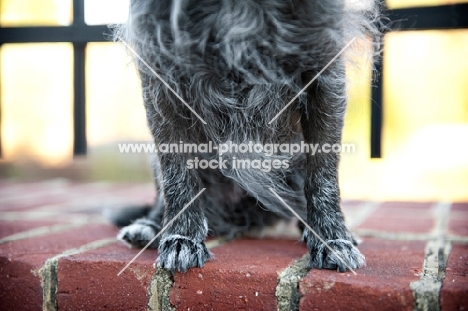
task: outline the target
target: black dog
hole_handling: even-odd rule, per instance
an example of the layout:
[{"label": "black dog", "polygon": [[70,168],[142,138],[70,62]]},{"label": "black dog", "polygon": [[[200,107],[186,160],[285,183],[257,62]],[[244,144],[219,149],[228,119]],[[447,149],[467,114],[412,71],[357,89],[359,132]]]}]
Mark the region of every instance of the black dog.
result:
[{"label": "black dog", "polygon": [[[209,144],[220,149],[162,152],[158,153],[154,168],[157,190],[156,203],[146,216],[131,223],[132,217],[120,217],[116,222],[129,225],[121,229],[119,237],[134,246],[144,246],[203,189],[207,188],[161,235],[150,247],[159,247],[159,260],[162,267],[182,271],[195,266],[201,267],[211,256],[204,243],[207,234],[232,236],[255,227],[273,224],[277,219],[293,217],[292,213],[275,194],[282,198],[336,252],[331,252],[308,228],[303,229],[303,239],[310,251],[309,268],[347,269],[361,267],[365,262],[364,257],[355,246],[356,242],[346,227],[341,209],[338,182],[339,153],[333,152],[289,152],[279,148],[266,152],[266,146],[315,144],[319,146],[340,144],[346,103],[345,58],[339,53],[353,37],[378,36],[374,23],[379,14],[373,1],[363,8],[346,6],[343,0],[132,0],[128,23],[117,30],[116,37],[128,43],[140,57],[135,59],[141,79],[148,124],[157,146],[181,146],[186,143]],[[235,148],[222,153],[220,146],[242,145],[250,146],[247,153]],[[295,101],[287,105],[326,65],[329,65]],[[197,167],[203,161],[220,161],[217,169]],[[253,144],[265,147],[261,152],[252,151]]]}]

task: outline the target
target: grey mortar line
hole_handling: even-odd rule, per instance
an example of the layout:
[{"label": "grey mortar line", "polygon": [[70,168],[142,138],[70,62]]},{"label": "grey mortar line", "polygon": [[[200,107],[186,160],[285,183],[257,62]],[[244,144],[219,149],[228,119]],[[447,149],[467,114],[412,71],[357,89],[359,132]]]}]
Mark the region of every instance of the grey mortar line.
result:
[{"label": "grey mortar line", "polygon": [[368,217],[370,215],[376,210],[380,203],[379,203],[372,201],[368,201],[360,204],[360,207],[358,211],[354,214],[346,214],[345,212],[345,217],[347,222],[347,226],[351,229],[355,228],[364,222]]},{"label": "grey mortar line", "polygon": [[[415,241],[426,241],[434,239],[437,239],[437,236],[430,234],[425,234],[405,232],[390,232],[374,230],[362,229],[352,230],[360,237],[371,237],[389,240],[395,240],[406,241],[410,240]],[[461,236],[449,234],[445,236],[445,241],[450,242],[454,242],[460,244],[468,244],[468,236]]]},{"label": "grey mortar line", "polygon": [[468,237],[466,236],[451,235],[447,235],[447,241],[452,242],[454,242],[460,244],[468,244]]},{"label": "grey mortar line", "polygon": [[60,258],[85,252],[89,250],[100,248],[117,242],[117,238],[108,238],[95,241],[85,244],[80,247],[67,250],[58,255],[51,258],[47,259],[43,267],[39,269],[39,274],[41,278],[41,283],[43,290],[43,311],[54,311],[58,310],[57,300],[58,280],[57,275],[58,263]]},{"label": "grey mortar line", "polygon": [[432,234],[433,238],[428,241],[425,248],[425,257],[423,265],[423,270],[419,280],[410,284],[415,299],[414,310],[419,311],[440,311],[440,292],[445,275],[446,264],[451,250],[451,243],[447,241],[446,237],[450,211],[451,203],[445,202],[440,202],[433,205],[433,215],[436,221]]},{"label": "grey mortar line", "polygon": [[10,235],[0,239],[0,245],[9,242],[17,241],[32,238],[39,237],[64,231],[70,229],[81,227],[89,224],[93,224],[106,223],[101,217],[97,218],[98,217],[92,218],[94,217],[80,217],[70,222],[62,223],[57,224],[48,226],[43,226],[36,228],[19,232],[15,234]]},{"label": "grey mortar line", "polygon": [[277,298],[278,311],[291,311],[299,309],[300,296],[299,287],[299,283],[308,271],[306,267],[308,261],[310,257],[307,253],[300,258],[294,261],[291,265],[281,272],[278,278],[278,282],[275,294]]},{"label": "grey mortar line", "polygon": [[400,232],[395,232],[383,231],[371,229],[355,229],[354,232],[356,232],[359,236],[364,237],[373,237],[382,239],[393,240],[406,240],[426,241],[437,237],[432,234],[422,233]]},{"label": "grey mortar line", "polygon": [[13,186],[7,186],[6,191],[2,191],[0,194],[3,197],[0,197],[0,210],[7,206],[4,202],[19,201],[25,201],[23,200],[29,201],[38,197],[54,194],[60,194],[64,193],[67,188],[71,183],[67,182],[66,180],[60,179],[54,179],[50,180],[32,183],[35,184],[41,184],[41,190],[36,192],[30,193],[25,192],[24,188],[29,186],[22,184],[17,184]]},{"label": "grey mortar line", "polygon": [[170,300],[170,294],[174,281],[173,277],[170,271],[157,267],[154,275],[151,281],[149,290],[148,294],[149,298],[148,303],[148,311],[172,311],[176,309],[171,305]]},{"label": "grey mortar line", "polygon": [[[99,192],[88,195],[84,199],[82,193],[78,193],[70,194],[68,199],[63,202],[45,204],[41,206],[22,211],[5,211],[0,214],[0,219],[9,221],[20,220],[36,220],[54,216],[58,216],[70,214],[72,212],[77,212],[84,211],[95,208],[97,209],[103,206],[117,206],[134,205],[134,201],[131,200],[127,202],[121,198],[117,198],[112,193],[106,192]],[[110,184],[106,184],[96,183],[96,187],[98,186],[102,187],[108,187],[100,190],[105,190],[112,191],[116,189],[109,188]],[[143,186],[139,185],[130,187],[126,190],[130,191],[141,188]]]},{"label": "grey mortar line", "polygon": [[[173,277],[171,272],[165,269],[163,269],[158,266],[157,265],[155,273],[152,278],[148,292],[148,311],[175,311],[175,308],[171,305],[170,298],[170,294],[174,281]],[[224,237],[221,237],[205,242],[206,248],[211,249],[222,245],[229,241],[229,240]]]}]

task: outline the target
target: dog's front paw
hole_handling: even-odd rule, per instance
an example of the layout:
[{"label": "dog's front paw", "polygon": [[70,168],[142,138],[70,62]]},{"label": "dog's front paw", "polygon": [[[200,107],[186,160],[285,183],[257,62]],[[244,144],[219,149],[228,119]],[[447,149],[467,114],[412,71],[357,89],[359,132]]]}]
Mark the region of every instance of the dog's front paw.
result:
[{"label": "dog's front paw", "polygon": [[328,240],[327,245],[334,250],[333,252],[326,246],[323,244],[319,244],[313,249],[311,249],[311,257],[307,268],[330,269],[336,270],[343,272],[350,268],[353,269],[359,268],[365,265],[365,258],[355,246],[350,241],[343,239],[338,239],[334,240]]},{"label": "dog's front paw", "polygon": [[[139,219],[132,224],[121,229],[118,235],[119,239],[134,247],[138,247],[141,248],[147,245],[156,235],[160,231],[160,226],[153,221],[148,219]],[[158,248],[158,241],[154,240],[149,246],[151,248]]]},{"label": "dog's front paw", "polygon": [[163,238],[162,239],[159,246],[159,255],[158,260],[161,267],[171,270],[173,274],[177,270],[183,272],[192,267],[202,267],[207,260],[211,258],[211,254],[206,247],[203,241],[199,242],[180,235],[170,235]]}]

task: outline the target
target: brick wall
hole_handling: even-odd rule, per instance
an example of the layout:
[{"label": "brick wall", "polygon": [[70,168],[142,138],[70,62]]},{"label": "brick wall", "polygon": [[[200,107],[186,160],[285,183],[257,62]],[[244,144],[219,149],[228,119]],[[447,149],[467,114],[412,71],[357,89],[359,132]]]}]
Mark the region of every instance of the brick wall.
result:
[{"label": "brick wall", "polygon": [[39,183],[16,183],[9,181],[0,181],[0,310],[255,310],[439,310],[461,310],[468,307],[468,203],[434,202],[376,202],[344,201],[343,205],[349,226],[364,240],[359,247],[366,257],[367,266],[357,270],[357,275],[326,270],[306,270],[307,252],[305,246],[289,236],[259,239],[247,238],[231,241],[212,239],[206,243],[216,257],[201,268],[191,269],[186,273],[171,274],[153,265],[158,252],[146,249],[119,277],[118,272],[138,253],[139,249],[130,249],[115,239],[117,232],[101,215],[102,208],[119,206],[152,201],[153,186],[146,184],[110,184],[104,183],[78,184],[63,180],[51,180]]}]

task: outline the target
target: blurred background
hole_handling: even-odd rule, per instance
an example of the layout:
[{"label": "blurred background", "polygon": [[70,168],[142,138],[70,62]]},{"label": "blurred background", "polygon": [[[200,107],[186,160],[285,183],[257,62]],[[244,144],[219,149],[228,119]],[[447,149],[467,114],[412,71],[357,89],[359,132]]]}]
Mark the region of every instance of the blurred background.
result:
[{"label": "blurred background", "polygon": [[[348,69],[350,101],[346,118],[343,142],[355,144],[356,152],[341,155],[340,180],[342,195],[344,199],[389,200],[441,200],[460,201],[468,199],[468,29],[391,32],[385,35],[383,112],[382,159],[370,159],[370,131],[371,67],[366,59],[356,59],[357,65]],[[87,154],[83,156],[73,156],[73,44],[66,43],[8,43],[0,45],[0,139],[1,145],[0,178],[21,181],[42,180],[60,177],[83,181],[150,182],[152,181],[148,154],[119,154],[118,142],[152,141],[146,123],[137,74],[129,56],[121,44],[106,42],[91,42],[86,45],[85,80]],[[0,0],[0,27],[68,26],[73,23],[72,0]],[[125,22],[129,0],[84,0],[85,24],[100,25]],[[419,7],[459,3],[468,1],[428,0],[386,0],[388,8]]]}]

